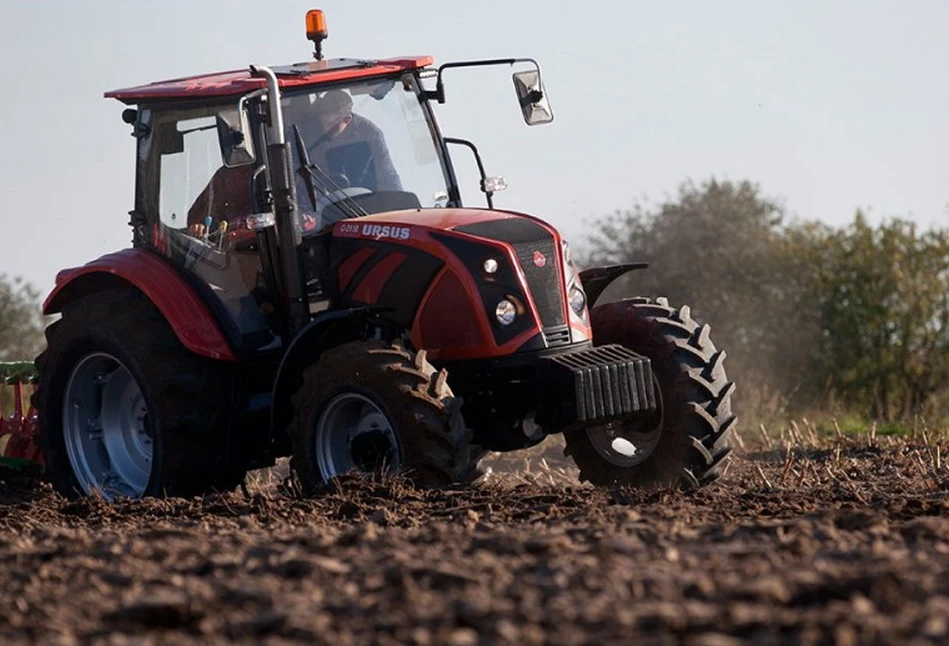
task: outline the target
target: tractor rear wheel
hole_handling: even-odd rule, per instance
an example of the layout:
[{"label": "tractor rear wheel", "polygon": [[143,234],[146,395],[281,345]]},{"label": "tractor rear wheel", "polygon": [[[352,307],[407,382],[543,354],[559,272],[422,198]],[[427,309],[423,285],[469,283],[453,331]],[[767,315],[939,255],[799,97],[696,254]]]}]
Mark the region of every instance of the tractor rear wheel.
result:
[{"label": "tractor rear wheel", "polygon": [[642,298],[610,303],[594,308],[591,312],[594,344],[620,344],[650,359],[659,409],[649,418],[626,423],[614,423],[581,429],[567,433],[565,454],[571,456],[580,470],[580,478],[596,485],[625,485],[644,488],[675,486],[691,488],[706,484],[720,476],[730,452],[729,432],[737,419],[730,409],[734,383],[727,380],[723,365],[726,352],[716,349],[709,337],[709,326],[696,323],[686,305],[674,310],[663,297],[654,301]]},{"label": "tractor rear wheel", "polygon": [[470,436],[460,414],[461,400],[454,397],[446,382],[446,371],[438,371],[426,360],[424,351],[412,351],[400,342],[369,340],[346,343],[326,351],[304,371],[302,385],[293,397],[294,414],[288,431],[293,443],[292,466],[304,494],[309,495],[332,478],[349,471],[376,472],[382,471],[403,472],[415,483],[422,486],[443,485],[471,480],[476,468],[469,451]]},{"label": "tractor rear wheel", "polygon": [[244,479],[244,470],[224,463],[228,377],[223,365],[185,350],[155,305],[140,293],[131,289],[103,291],[78,299],[65,307],[62,318],[47,327],[47,348],[35,360],[41,378],[34,398],[38,411],[38,437],[44,454],[46,475],[64,496],[97,495],[106,499],[169,495],[187,496],[234,488]]}]

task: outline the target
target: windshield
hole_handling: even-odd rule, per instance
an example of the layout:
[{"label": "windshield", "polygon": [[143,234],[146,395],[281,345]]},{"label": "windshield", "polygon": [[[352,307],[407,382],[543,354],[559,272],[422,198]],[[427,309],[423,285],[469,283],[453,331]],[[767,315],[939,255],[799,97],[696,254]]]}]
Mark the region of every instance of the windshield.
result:
[{"label": "windshield", "polygon": [[447,181],[433,130],[421,102],[416,79],[411,74],[399,78],[375,79],[325,89],[283,95],[283,106],[287,140],[290,144],[296,181],[297,200],[304,230],[318,229],[341,218],[408,208],[445,207],[448,201]]}]

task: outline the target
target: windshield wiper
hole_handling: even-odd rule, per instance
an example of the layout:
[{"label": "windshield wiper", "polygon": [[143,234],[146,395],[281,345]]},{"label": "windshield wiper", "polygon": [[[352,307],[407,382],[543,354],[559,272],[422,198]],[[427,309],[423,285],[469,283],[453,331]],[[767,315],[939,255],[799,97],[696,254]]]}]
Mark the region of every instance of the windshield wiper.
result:
[{"label": "windshield wiper", "polygon": [[[324,171],[316,164],[311,162],[303,139],[298,126],[295,123],[293,127],[298,157],[301,163],[296,172],[301,176],[307,187],[308,193],[314,212],[317,207],[317,190],[327,197],[330,193],[343,191],[344,187],[340,186]],[[355,218],[370,215],[349,196],[344,194],[339,200],[334,200],[333,205],[338,207],[349,218]]]}]

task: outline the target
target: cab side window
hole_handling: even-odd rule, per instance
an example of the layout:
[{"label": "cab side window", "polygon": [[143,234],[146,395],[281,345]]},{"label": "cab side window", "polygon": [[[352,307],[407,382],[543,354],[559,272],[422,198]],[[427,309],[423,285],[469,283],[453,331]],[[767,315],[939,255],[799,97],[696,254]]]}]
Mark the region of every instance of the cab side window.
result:
[{"label": "cab side window", "polygon": [[188,224],[188,214],[198,198],[211,183],[211,178],[224,166],[217,136],[214,117],[209,115],[162,124],[165,144],[163,153],[160,158],[160,172],[162,179],[158,200],[159,217],[162,224],[173,229],[184,229]]}]

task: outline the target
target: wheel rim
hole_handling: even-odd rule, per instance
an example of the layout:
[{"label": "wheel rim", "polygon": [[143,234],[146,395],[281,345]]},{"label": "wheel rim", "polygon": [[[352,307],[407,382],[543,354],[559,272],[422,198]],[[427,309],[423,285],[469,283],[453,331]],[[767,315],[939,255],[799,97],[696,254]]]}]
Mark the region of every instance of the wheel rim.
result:
[{"label": "wheel rim", "polygon": [[385,470],[398,470],[402,465],[402,450],[390,421],[379,407],[366,396],[356,393],[343,393],[333,398],[320,414],[316,425],[315,442],[315,455],[321,478],[327,480],[354,469],[366,472]]},{"label": "wheel rim", "polygon": [[591,443],[600,456],[615,466],[626,468],[638,466],[653,454],[662,434],[664,419],[661,390],[654,375],[653,382],[657,405],[657,413],[647,419],[626,425],[616,422],[590,427],[585,431]]},{"label": "wheel rim", "polygon": [[78,484],[87,495],[97,492],[108,500],[123,497],[140,498],[144,493],[151,475],[153,444],[145,425],[147,407],[140,387],[127,368],[116,358],[106,353],[95,353],[84,356],[72,370],[65,391],[63,417],[63,432],[67,455]]}]

